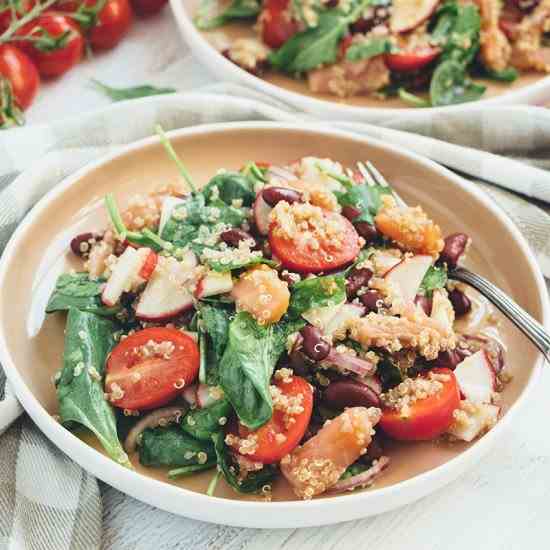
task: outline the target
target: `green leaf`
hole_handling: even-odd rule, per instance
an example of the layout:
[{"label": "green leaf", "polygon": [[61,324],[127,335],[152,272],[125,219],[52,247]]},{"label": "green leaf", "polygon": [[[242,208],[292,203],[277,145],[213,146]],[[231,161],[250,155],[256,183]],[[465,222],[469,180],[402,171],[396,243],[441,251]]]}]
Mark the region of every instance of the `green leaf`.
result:
[{"label": "green leaf", "polygon": [[134,99],[144,97],[174,93],[178,90],[169,87],[161,88],[147,84],[133,87],[121,88],[112,87],[92,78],[92,83],[105,95],[115,102]]},{"label": "green leaf", "polygon": [[412,106],[422,108],[430,107],[431,103],[427,100],[407,91],[403,88],[398,88],[398,95],[400,99]]},{"label": "green leaf", "polygon": [[403,375],[401,371],[394,362],[387,358],[383,358],[378,364],[376,373],[379,378],[384,392],[400,384],[403,380]]},{"label": "green leaf", "polygon": [[277,470],[273,465],[264,466],[261,470],[248,473],[244,479],[240,479],[238,467],[234,461],[230,450],[224,440],[224,435],[221,431],[212,436],[218,467],[221,471],[227,483],[238,492],[245,493],[258,493],[267,485],[271,485],[277,474]]},{"label": "green leaf", "polygon": [[240,269],[260,264],[265,264],[273,267],[277,265],[275,261],[263,258],[261,253],[259,251],[246,258],[230,260],[229,263],[227,260],[215,259],[215,257],[208,257],[204,260],[212,270],[219,272],[226,272]]},{"label": "green leaf", "polygon": [[348,467],[345,471],[340,478],[340,480],[344,480],[357,475],[369,469],[370,465],[359,462],[355,462]]},{"label": "green leaf", "polygon": [[108,307],[104,306],[101,300],[101,296],[103,285],[106,280],[102,279],[90,280],[88,273],[76,273],[74,274],[66,273],[59,276],[54,289],[46,307],[46,313],[50,313],[67,310],[74,308],[104,316],[111,316],[117,313],[121,307]]},{"label": "green leaf", "polygon": [[208,407],[199,409],[193,409],[189,411],[183,419],[181,425],[182,430],[188,434],[199,440],[210,440],[211,435],[215,432],[221,430],[225,422],[220,423],[220,419],[224,418],[227,419],[231,413],[231,405],[227,400],[221,399]]},{"label": "green leaf", "polygon": [[261,9],[261,4],[260,0],[233,0],[222,12],[217,14],[213,13],[217,3],[212,0],[202,0],[195,21],[198,28],[202,30],[209,30],[220,26],[232,20],[253,18],[259,14]]},{"label": "green leaf", "polygon": [[480,98],[484,93],[487,87],[472,82],[467,76],[465,70],[464,65],[455,61],[450,60],[442,63],[437,67],[433,74],[430,86],[430,95],[432,106],[445,106],[463,103],[476,100]]},{"label": "green leaf", "polygon": [[501,82],[512,82],[516,80],[519,76],[518,72],[515,68],[511,67],[506,68],[500,71],[496,71],[483,67],[483,73],[479,76]]},{"label": "green leaf", "polygon": [[257,429],[270,419],[272,415],[272,403],[269,388],[270,382],[276,362],[284,351],[287,334],[287,325],[281,322],[275,325],[260,326],[247,312],[241,312],[230,322],[228,343],[219,365],[220,382],[226,396],[231,403],[242,423],[251,429]]},{"label": "green leaf", "polygon": [[226,205],[231,205],[234,200],[241,200],[243,206],[250,207],[255,198],[254,180],[241,173],[233,172],[225,172],[216,175],[210,180],[203,190],[204,196],[209,200],[220,198]]},{"label": "green leaf", "polygon": [[291,296],[289,310],[290,317],[297,317],[310,309],[337,305],[345,301],[346,296],[345,283],[345,277],[342,275],[331,275],[308,278],[297,282],[291,288]]},{"label": "green leaf", "polygon": [[67,320],[63,361],[63,366],[57,387],[57,394],[59,405],[59,414],[62,422],[76,422],[88,428],[95,434],[110,457],[121,464],[131,467],[127,456],[122,447],[117,435],[115,415],[111,406],[105,398],[103,387],[103,378],[106,359],[115,342],[113,337],[117,327],[112,321],[90,313],[70,308]]},{"label": "green leaf", "polygon": [[[200,441],[183,432],[177,425],[163,427],[149,428],[143,431],[138,449],[140,463],[145,466],[151,466],[155,467],[164,466],[176,467],[193,466],[203,469],[211,468],[215,463],[216,457],[211,440]],[[203,452],[206,456],[206,461],[203,456],[198,454]]]},{"label": "green leaf", "polygon": [[431,266],[426,273],[420,285],[420,289],[426,296],[431,297],[433,290],[443,288],[446,286],[448,278],[447,275],[447,270],[442,267]]},{"label": "green leaf", "polygon": [[352,43],[346,52],[346,59],[352,61],[358,61],[367,59],[393,51],[392,50],[392,44],[390,40],[386,38],[372,38],[364,42]]},{"label": "green leaf", "polygon": [[354,219],[355,223],[364,221],[370,224],[374,224],[374,218],[382,204],[382,195],[392,195],[392,190],[390,186],[372,185],[365,183],[360,184],[354,184],[348,187],[346,191],[342,192],[334,192],[341,206],[351,206],[358,209],[362,212],[358,217]]},{"label": "green leaf", "polygon": [[203,305],[200,309],[200,328],[206,334],[205,375],[205,382],[210,385],[215,385],[219,383],[218,366],[228,341],[229,317],[227,311],[221,309],[210,305]]}]

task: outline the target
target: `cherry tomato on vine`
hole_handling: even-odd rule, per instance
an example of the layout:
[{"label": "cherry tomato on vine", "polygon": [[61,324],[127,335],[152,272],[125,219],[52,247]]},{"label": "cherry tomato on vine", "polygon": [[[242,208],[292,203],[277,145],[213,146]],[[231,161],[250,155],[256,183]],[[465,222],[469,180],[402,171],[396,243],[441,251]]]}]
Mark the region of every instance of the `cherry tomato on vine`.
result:
[{"label": "cherry tomato on vine", "polygon": [[21,37],[25,36],[30,37],[32,41],[20,41],[21,48],[29,55],[36,65],[40,75],[47,77],[53,77],[61,75],[77,64],[82,55],[84,47],[84,40],[78,27],[69,17],[53,11],[46,11],[17,31],[17,35]]},{"label": "cherry tomato on vine", "polygon": [[14,19],[19,19],[34,7],[35,1],[33,0],[16,0],[12,3],[6,3],[0,6],[0,33],[6,31]]},{"label": "cherry tomato on vine", "polygon": [[151,15],[156,13],[162,10],[167,3],[168,0],[131,0],[131,5],[135,12],[139,15]]},{"label": "cherry tomato on vine", "polygon": [[27,109],[33,101],[39,88],[40,78],[37,69],[29,57],[18,48],[10,44],[2,44],[0,47],[0,74],[10,82],[12,94],[17,106],[23,110]]},{"label": "cherry tomato on vine", "polygon": [[386,64],[390,70],[397,72],[409,72],[418,70],[424,67],[436,59],[441,54],[441,49],[434,47],[425,47],[409,52],[401,52],[386,54],[385,58]]}]

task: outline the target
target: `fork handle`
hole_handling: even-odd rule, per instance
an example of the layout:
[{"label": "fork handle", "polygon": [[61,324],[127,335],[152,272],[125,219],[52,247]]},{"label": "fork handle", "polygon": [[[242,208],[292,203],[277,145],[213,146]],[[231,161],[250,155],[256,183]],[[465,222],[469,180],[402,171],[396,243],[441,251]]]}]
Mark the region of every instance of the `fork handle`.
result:
[{"label": "fork handle", "polygon": [[537,321],[501,290],[496,286],[483,277],[464,268],[460,267],[449,271],[449,278],[463,282],[471,286],[477,290],[498,308],[509,320],[513,322],[520,331],[524,333],[541,352],[545,356],[546,360],[550,362],[550,335],[541,324]]}]

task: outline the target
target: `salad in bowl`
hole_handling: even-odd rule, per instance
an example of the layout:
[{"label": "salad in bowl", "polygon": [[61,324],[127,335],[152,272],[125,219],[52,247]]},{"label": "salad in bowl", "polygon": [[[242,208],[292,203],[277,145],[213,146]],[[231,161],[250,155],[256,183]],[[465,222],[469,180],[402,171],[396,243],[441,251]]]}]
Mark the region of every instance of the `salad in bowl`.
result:
[{"label": "salad in bowl", "polygon": [[547,36],[550,29],[550,3],[546,0],[252,0],[202,0],[195,14],[195,25],[208,34],[219,27],[249,28],[249,32],[229,32],[219,49],[230,61],[256,76],[265,75],[270,82],[275,74],[306,81],[310,93],[322,97],[333,96],[339,100],[357,97],[369,97],[382,100],[396,98],[413,107],[439,107],[463,103],[483,98],[493,82],[507,85],[522,77],[548,73],[550,69],[550,50]]},{"label": "salad in bowl", "polygon": [[213,477],[206,494],[214,495],[220,478],[239,493],[255,493],[269,501],[273,481],[283,478],[298,498],[306,499],[365,488],[391,468],[391,442],[471,442],[495,425],[500,415],[499,396],[510,378],[496,321],[486,330],[469,332],[459,322],[470,315],[472,300],[462,286],[449,282],[446,272],[464,257],[471,239],[461,232],[446,236],[420,206],[404,206],[370,162],[347,167],[329,159],[305,157],[281,165],[244,161],[240,171],[219,170],[200,190],[161,131],[161,141],[180,169],[186,186],[166,185],[146,194],[136,194],[121,208],[112,194],[105,197],[109,225],[73,237],[69,249],[82,260],[80,269],[60,275],[46,307],[47,314],[67,314],[63,365],[53,379],[57,391],[59,420],[70,430],[82,425],[93,433],[112,459],[131,468],[136,459],[146,468],[164,468],[171,479],[211,470]]}]

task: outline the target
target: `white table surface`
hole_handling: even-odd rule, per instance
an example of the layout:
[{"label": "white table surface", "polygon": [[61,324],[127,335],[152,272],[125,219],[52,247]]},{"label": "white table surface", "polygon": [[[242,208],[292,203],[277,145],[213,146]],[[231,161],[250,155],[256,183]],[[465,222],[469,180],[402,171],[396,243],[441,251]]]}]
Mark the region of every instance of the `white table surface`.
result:
[{"label": "white table surface", "polygon": [[[550,414],[550,371],[545,370],[531,404],[523,410],[506,436],[479,465],[448,487],[405,508],[368,519],[326,527],[294,530],[254,530],[213,525],[186,519],[152,508],[101,483],[104,506],[104,526],[103,545],[105,549],[194,549],[268,550],[275,549],[325,550],[357,548],[390,550],[404,548],[411,550],[515,550],[521,548],[547,548],[550,519],[550,438],[547,433]],[[37,100],[27,114],[28,124],[35,124],[97,108],[110,102],[89,85],[90,79],[95,78],[114,86],[129,86],[147,83],[159,86],[171,86],[181,90],[212,82],[211,78],[190,56],[179,35],[168,8],[162,14],[151,19],[137,20],[127,38],[114,50],[83,63],[59,80],[44,84]]]}]

